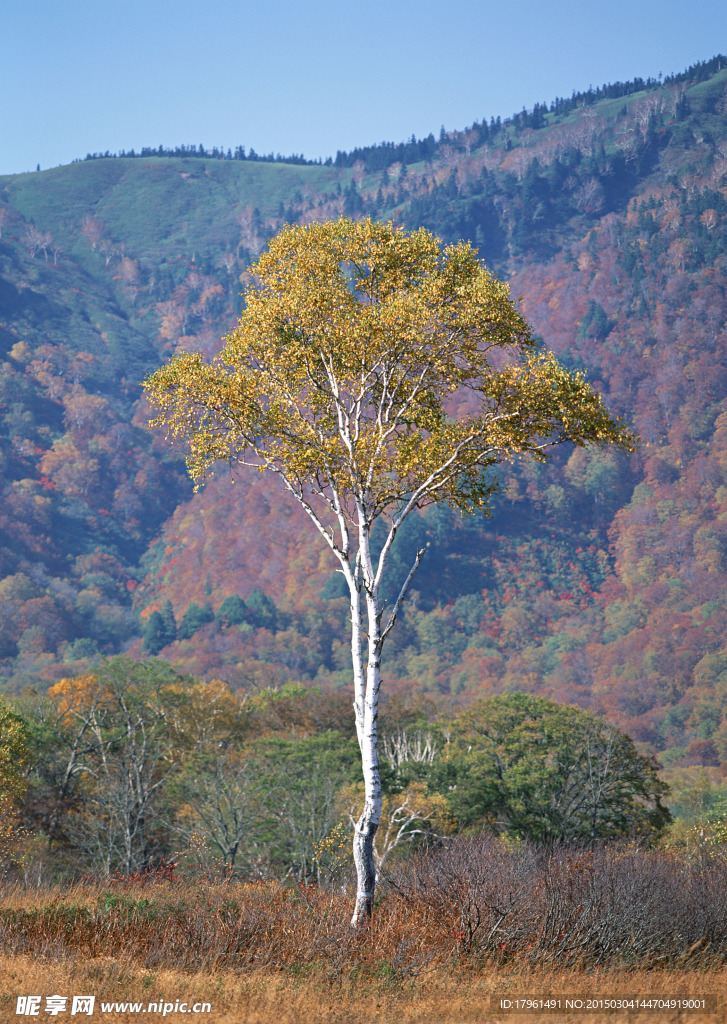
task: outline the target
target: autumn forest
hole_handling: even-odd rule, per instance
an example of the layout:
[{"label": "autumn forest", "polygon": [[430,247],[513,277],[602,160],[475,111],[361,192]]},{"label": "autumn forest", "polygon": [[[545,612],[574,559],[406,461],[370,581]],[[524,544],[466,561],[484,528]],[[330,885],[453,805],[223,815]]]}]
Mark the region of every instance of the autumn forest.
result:
[{"label": "autumn forest", "polygon": [[505,471],[490,519],[436,508],[407,519],[393,551],[392,600],[419,545],[428,549],[387,651],[386,688],[398,701],[413,695],[456,717],[471,701],[519,692],[596,712],[631,737],[643,757],[654,755],[677,789],[697,766],[719,800],[727,763],[727,96],[725,58],[716,58],[663,81],[619,83],[420,140],[370,147],[323,162],[196,147],[89,156],[68,166],[0,179],[0,685],[8,695],[51,692],[62,703],[65,680],[86,678],[100,658],[163,659],[204,687],[221,680],[227,693],[280,692],[287,683],[343,692],[350,685],[346,598],[327,552],[283,491],[263,477],[232,479],[224,467],[195,494],[180,455],[150,430],[140,381],[174,353],[199,350],[210,356],[236,323],[247,269],[282,224],[360,215],[430,230],[447,243],[470,239],[493,272],[507,281],[530,325],[568,369],[582,369],[613,412],[631,424],[642,440],[636,454],[563,448],[544,466],[526,462]]}]

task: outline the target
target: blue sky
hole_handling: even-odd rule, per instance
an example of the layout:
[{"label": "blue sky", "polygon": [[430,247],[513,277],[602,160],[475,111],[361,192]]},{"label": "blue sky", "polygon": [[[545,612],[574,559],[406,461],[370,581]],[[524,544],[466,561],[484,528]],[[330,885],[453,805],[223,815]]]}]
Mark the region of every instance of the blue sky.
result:
[{"label": "blue sky", "polygon": [[667,74],[727,50],[727,4],[722,0],[697,0],[689,7],[681,0],[612,0],[598,5],[588,0],[512,0],[496,4],[487,0],[395,0],[348,4],[331,0],[249,2],[245,0],[5,0],[0,25],[0,173],[13,173],[64,164],[89,152],[192,143],[325,157],[355,146],[439,132],[440,125],[459,129],[485,116],[507,116],[527,106],[608,81]]}]

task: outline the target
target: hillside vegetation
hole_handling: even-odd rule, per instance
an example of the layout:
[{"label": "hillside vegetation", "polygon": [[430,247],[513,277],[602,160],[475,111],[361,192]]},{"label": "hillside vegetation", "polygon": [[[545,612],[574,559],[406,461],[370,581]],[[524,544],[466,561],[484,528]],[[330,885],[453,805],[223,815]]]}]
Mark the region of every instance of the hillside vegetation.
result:
[{"label": "hillside vegetation", "polygon": [[565,451],[544,467],[523,466],[502,480],[506,488],[491,519],[461,519],[442,509],[421,515],[403,531],[394,554],[403,575],[416,543],[430,543],[410,604],[392,636],[386,685],[464,698],[521,690],[603,712],[672,771],[727,765],[727,611],[724,585],[727,551],[727,70],[719,57],[667,82],[626,83],[402,146],[369,147],[321,165],[207,154],[100,157],[36,174],[0,178],[0,353],[2,505],[0,509],[0,668],[6,689],[45,685],[84,671],[98,653],[161,654],[190,673],[240,686],[269,686],[291,679],[335,686],[349,683],[343,625],[348,608],[316,537],[272,482],[218,476],[194,496],[182,463],[148,432],[138,381],[175,351],[215,351],[238,314],[240,281],[253,258],[282,223],[361,214],[431,229],[446,241],[470,239],[494,271],[507,279],[534,328],[569,368],[584,368],[613,411],[631,421],[644,441],[636,457]]}]

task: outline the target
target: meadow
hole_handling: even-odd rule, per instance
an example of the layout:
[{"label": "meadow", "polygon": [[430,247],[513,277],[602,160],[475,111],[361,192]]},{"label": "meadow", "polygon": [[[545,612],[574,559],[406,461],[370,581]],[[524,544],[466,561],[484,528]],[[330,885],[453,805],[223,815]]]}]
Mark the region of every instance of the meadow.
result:
[{"label": "meadow", "polygon": [[[723,1007],[727,993],[727,866],[718,859],[688,858],[679,853],[616,844],[591,851],[561,848],[546,850],[483,836],[458,840],[432,853],[411,858],[385,879],[370,927],[353,931],[348,924],[353,897],[343,878],[322,886],[174,875],[168,868],[126,879],[84,880],[74,886],[37,888],[7,884],[0,909],[1,973],[0,1020],[16,1020],[17,996],[91,992],[97,997],[95,1020],[135,1020],[141,1011],[114,1009],[99,1017],[101,1002],[210,1003],[210,1013],[196,1016],[217,1022],[402,1021],[470,1022],[561,1019],[560,1013],[498,1011],[492,1008],[492,996],[513,998],[554,996],[663,999],[717,997]],[[683,1013],[663,1007],[649,1011],[562,1012],[566,1020],[717,1020],[723,1013]],[[162,1019],[162,1013],[144,1012],[144,1020]],[[172,1009],[166,1018],[187,1019]]]}]

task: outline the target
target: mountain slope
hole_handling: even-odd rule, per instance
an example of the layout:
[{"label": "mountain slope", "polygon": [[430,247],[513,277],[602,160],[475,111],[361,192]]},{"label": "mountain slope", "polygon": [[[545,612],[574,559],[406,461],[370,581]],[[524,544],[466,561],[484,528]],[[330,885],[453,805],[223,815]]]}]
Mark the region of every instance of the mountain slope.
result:
[{"label": "mountain slope", "polygon": [[[127,646],[138,654],[154,613],[170,602],[181,637],[159,636],[151,646],[193,671],[246,683],[299,678],[346,681],[345,604],[317,539],[272,483],[218,479],[193,497],[172,454],[146,432],[137,383],[149,367],[181,348],[212,352],[234,321],[240,277],[269,234],[286,220],[369,214],[432,229],[447,241],[470,237],[493,268],[507,279],[535,328],[568,366],[584,368],[615,411],[633,422],[645,442],[637,457],[561,453],[545,468],[524,467],[508,475],[509,490],[490,521],[465,521],[442,509],[415,519],[397,543],[399,574],[417,542],[431,541],[413,600],[392,637],[388,680],[459,694],[526,689],[601,709],[671,765],[727,763],[727,664],[724,581],[727,553],[727,259],[727,72],[718,59],[681,80],[589,96],[447,135],[422,155],[375,148],[327,166],[164,156],[88,160],[51,172],[0,179],[0,339],[5,347],[5,477],[2,650],[8,684],[67,673],[80,656]],[[250,605],[232,616],[220,609],[236,593]],[[276,605],[265,613],[257,589]]]}]

